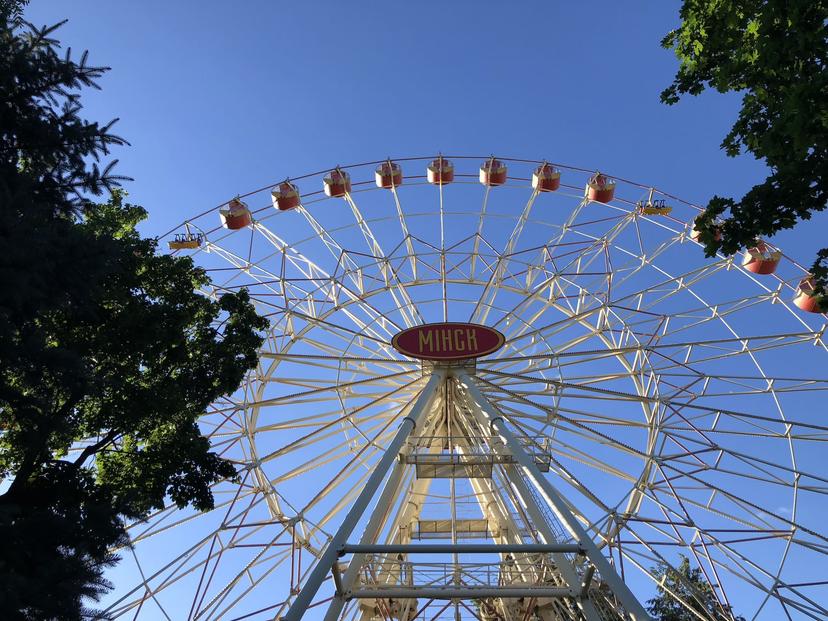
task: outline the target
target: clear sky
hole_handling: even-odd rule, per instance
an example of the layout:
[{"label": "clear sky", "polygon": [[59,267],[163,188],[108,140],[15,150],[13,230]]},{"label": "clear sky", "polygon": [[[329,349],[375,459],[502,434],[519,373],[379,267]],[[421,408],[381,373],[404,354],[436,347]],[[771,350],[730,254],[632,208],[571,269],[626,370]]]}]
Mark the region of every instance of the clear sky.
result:
[{"label": "clear sky", "polygon": [[[726,159],[718,145],[737,114],[738,97],[711,93],[667,108],[657,98],[677,68],[672,53],[658,47],[663,34],[678,23],[678,2],[379,2],[191,2],[59,1],[34,0],[26,13],[36,24],[70,19],[58,37],[76,50],[89,49],[91,62],[111,66],[101,92],[86,94],[84,101],[89,119],[121,118],[116,130],[133,144],[118,151],[119,171],[136,179],[127,186],[132,199],[151,211],[145,232],[159,235],[189,216],[237,194],[283,178],[335,165],[383,158],[446,152],[540,158],[603,170],[650,184],[699,204],[714,194],[737,195],[762,178],[763,168],[749,157]],[[796,234],[795,258],[808,263],[825,238],[812,227]]]},{"label": "clear sky", "polygon": [[[727,158],[718,146],[738,114],[739,95],[708,93],[667,108],[659,102],[659,92],[670,83],[678,64],[671,52],[660,48],[661,37],[678,23],[678,1],[508,2],[458,0],[450,2],[216,1],[33,0],[25,15],[38,25],[70,20],[55,36],[77,53],[88,48],[90,63],[113,67],[101,81],[102,91],[89,91],[83,98],[87,118],[104,122],[119,116],[115,130],[132,144],[113,155],[121,160],[116,172],[135,178],[126,185],[131,201],[143,205],[151,215],[142,232],[159,236],[188,218],[240,194],[292,176],[367,160],[445,153],[547,159],[645,183],[700,205],[715,194],[738,196],[765,177],[765,168],[750,157]],[[817,249],[826,245],[827,214],[774,240],[794,259],[809,266]]]}]

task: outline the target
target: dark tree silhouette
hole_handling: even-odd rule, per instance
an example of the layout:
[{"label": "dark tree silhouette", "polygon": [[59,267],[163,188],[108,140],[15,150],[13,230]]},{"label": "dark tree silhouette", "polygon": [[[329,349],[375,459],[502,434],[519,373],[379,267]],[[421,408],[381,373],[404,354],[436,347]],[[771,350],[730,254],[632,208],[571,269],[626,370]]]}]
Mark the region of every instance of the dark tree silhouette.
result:
[{"label": "dark tree silhouette", "polygon": [[[83,619],[95,614],[83,606],[109,589],[102,571],[117,560],[111,549],[127,543],[123,520],[139,518],[168,501],[202,510],[213,507],[210,484],[236,474],[233,465],[212,452],[196,423],[207,404],[237,388],[246,371],[255,365],[265,321],[256,315],[245,290],[213,300],[195,292],[210,281],[189,259],[156,254],[156,240],[142,239],[134,227],[146,214],[142,208],[125,203],[110,163],[100,164],[111,148],[126,142],[111,133],[111,124],[101,125],[81,119],[80,89],[93,86],[106,68],[88,66],[85,53],[76,62],[69,53],[59,54],[53,28],[37,28],[21,20],[20,3],[0,1],[0,292],[0,523],[0,619]],[[112,197],[99,205],[89,198],[106,193]]]},{"label": "dark tree silhouette", "polygon": [[[681,25],[662,40],[663,47],[674,50],[681,64],[673,83],[661,95],[662,102],[673,105],[685,94],[697,95],[707,88],[743,94],[739,116],[721,146],[731,157],[746,152],[767,164],[771,173],[739,199],[714,196],[695,223],[709,257],[720,251],[729,255],[754,244],[756,239],[791,227],[825,209],[828,198],[828,113],[825,94],[828,90],[828,1],[816,0],[684,0],[680,13]],[[811,270],[816,278],[816,295],[828,294],[828,247],[819,251]],[[828,310],[828,299],[822,304]]]},{"label": "dark tree silhouette", "polygon": [[657,596],[647,602],[648,611],[656,621],[699,621],[700,617],[707,621],[745,621],[741,616],[734,616],[730,608],[719,603],[711,586],[705,579],[699,568],[691,568],[688,557],[682,556],[678,567],[674,568],[663,565],[653,569],[653,574],[660,579],[657,589]]}]

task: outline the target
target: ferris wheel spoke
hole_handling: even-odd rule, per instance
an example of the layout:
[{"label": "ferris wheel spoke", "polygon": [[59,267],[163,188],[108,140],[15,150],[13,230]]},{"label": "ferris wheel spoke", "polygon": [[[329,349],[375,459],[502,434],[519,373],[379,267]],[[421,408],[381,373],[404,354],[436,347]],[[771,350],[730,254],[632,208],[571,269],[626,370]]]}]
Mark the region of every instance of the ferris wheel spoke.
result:
[{"label": "ferris wheel spoke", "polygon": [[[648,565],[655,563],[663,567],[672,568],[680,576],[679,570],[662,554],[657,550],[658,544],[651,543],[644,540],[633,531],[630,531],[634,538],[624,550],[624,558],[633,564],[654,582],[658,582],[658,577],[652,574]],[[727,569],[730,574],[737,577],[763,592],[767,592],[769,587],[765,586],[759,579],[755,577],[752,571],[740,564],[736,560],[732,560],[742,571],[737,572],[727,566],[722,562],[718,562],[720,568]],[[671,593],[676,600],[688,611],[694,611],[700,605],[707,605],[702,601],[688,599],[677,592],[671,591],[667,586],[666,591]],[[647,553],[638,552],[631,548],[635,544],[640,545]],[[684,547],[684,544],[671,542],[667,545]],[[693,587],[689,583],[685,586]]]},{"label": "ferris wheel spoke", "polygon": [[[300,462],[293,462],[291,469],[270,479],[270,483],[275,487],[286,482],[312,472],[329,464],[341,463],[343,459],[350,459],[343,470],[345,472],[364,465],[361,459],[363,452],[369,447],[378,450],[371,442],[366,442],[358,452],[350,443],[338,444]],[[364,433],[371,433],[379,428],[381,434],[396,417],[390,416],[380,413],[370,418],[364,429]],[[378,435],[377,440],[385,439],[386,436]],[[374,453],[369,451],[368,456]],[[310,507],[306,507],[302,510],[306,510]]]},{"label": "ferris wheel spoke", "polygon": [[411,235],[408,228],[396,185],[391,186],[391,194],[393,197],[399,222],[407,252],[408,259],[409,259],[412,278],[415,282],[417,279],[417,263]]},{"label": "ferris wheel spoke", "polygon": [[[214,535],[207,554],[207,560],[204,564],[198,584],[195,590],[188,618],[197,617],[217,570],[221,557],[224,552],[225,548],[222,546],[218,554],[213,562],[212,570],[208,576],[207,571],[213,556],[213,551],[217,543],[221,545],[220,533],[218,530]],[[243,521],[254,504],[251,500],[241,519]],[[237,528],[231,538],[230,544],[233,544],[240,532]],[[226,522],[229,516],[232,506],[227,512],[223,521]],[[245,537],[243,535],[239,540],[243,542]],[[279,538],[278,534],[272,542]],[[248,533],[249,537],[254,533]],[[237,541],[236,546],[240,545]]]},{"label": "ferris wheel spoke", "polygon": [[[412,387],[421,382],[421,378],[418,377],[406,383],[395,386],[388,391],[378,394],[365,403],[349,409],[344,415],[341,405],[329,411],[312,415],[292,418],[269,424],[265,426],[258,427],[255,431],[277,431],[283,429],[297,429],[305,427],[318,427],[315,430],[292,442],[288,446],[293,446],[296,442],[303,441],[342,422],[353,418],[367,409],[386,403],[404,403],[409,401]],[[286,446],[267,455],[261,459],[264,459],[281,455]],[[331,420],[325,421],[333,416]]]},{"label": "ferris wheel spoke", "polygon": [[[750,560],[732,546],[738,543],[744,544],[744,539],[764,545],[770,540],[787,538],[786,532],[758,529],[739,523],[734,527],[707,529],[696,524],[690,515],[683,516],[678,514],[670,518],[671,512],[667,511],[667,505],[658,501],[651,495],[647,495],[648,500],[659,503],[663,520],[644,518],[630,520],[647,525],[657,536],[649,537],[638,532],[634,527],[630,526],[626,533],[636,538],[640,543],[659,556],[661,562],[665,562],[665,558],[656,552],[656,548],[667,546],[680,547],[690,550],[698,564],[702,565],[698,549],[712,566],[718,566],[732,572],[734,568],[727,568],[720,557],[716,558],[710,553],[715,549],[735,561],[744,574],[758,583],[762,582],[753,574],[753,569],[759,572],[767,579],[773,579],[772,572],[752,562],[742,564],[742,560]],[[718,534],[734,538],[730,543],[719,538]],[[628,540],[628,545],[636,542]]]},{"label": "ferris wheel spoke", "polygon": [[286,241],[274,233],[261,222],[256,222],[254,229],[275,249],[275,253],[266,258],[268,260],[278,258],[278,264],[280,268],[278,282],[283,282],[292,275],[287,272],[288,266],[297,272],[300,277],[309,281],[321,281],[330,278],[330,274],[316,263],[294,248]]},{"label": "ferris wheel spoke", "polygon": [[[630,483],[635,483],[637,478],[594,457],[587,452],[563,440],[560,434],[552,439],[552,443],[555,447],[555,454],[565,458],[573,462],[596,470],[604,474],[608,474],[620,480]],[[569,471],[565,470],[559,460],[555,459],[555,462],[560,472],[567,472],[566,480],[570,482],[578,480]],[[577,488],[583,489],[587,489],[583,483],[578,482]],[[598,506],[608,511],[610,509],[601,502]]]},{"label": "ferris wheel spoke", "polygon": [[[702,511],[712,514],[719,518],[726,518],[758,533],[770,532],[777,533],[784,531],[761,515],[756,514],[754,510],[749,509],[747,505],[734,494],[722,492],[718,494],[727,496],[727,504],[720,501],[716,507],[712,504],[717,496],[712,496],[704,503],[694,497],[709,490],[704,484],[689,484],[683,479],[703,470],[699,469],[692,472],[686,472],[674,469],[672,465],[664,465],[679,474],[670,476],[664,474],[662,480],[665,486],[669,488],[669,493],[680,499],[682,496],[678,494],[678,490],[684,492],[683,502],[686,506],[695,509],[696,522],[698,522]],[[774,514],[769,509],[759,509],[769,517],[778,521],[780,516]],[[784,535],[786,539],[793,535],[793,531],[789,529]],[[820,548],[809,545],[813,550]],[[808,545],[803,539],[802,545]],[[653,489],[659,489],[654,484]]]},{"label": "ferris wheel spoke", "polygon": [[[222,619],[235,606],[249,595],[268,577],[290,558],[290,552],[280,552],[267,557],[266,549],[259,552],[252,562],[223,586],[192,618],[193,620],[200,619]],[[255,577],[253,571],[260,565],[267,563],[267,568]],[[242,587],[240,586],[243,580],[247,580],[248,584]],[[233,599],[229,599],[234,595]]]},{"label": "ferris wheel spoke", "polygon": [[473,248],[470,259],[470,264],[469,277],[473,280],[475,277],[475,270],[479,252],[479,246],[483,231],[484,220],[486,215],[489,197],[492,187],[487,185],[485,188],[476,231],[473,237]]},{"label": "ferris wheel spoke", "polygon": [[[293,451],[297,451],[335,436],[341,435],[341,429],[333,427],[350,419],[351,415],[346,415],[328,423],[301,437],[294,441],[260,457],[259,462],[266,463],[285,455]],[[362,417],[360,422],[364,425],[380,417],[385,417],[385,414],[374,414],[374,416]],[[301,474],[307,470],[302,469],[297,469],[296,474]],[[323,466],[324,464],[320,462],[317,466]],[[306,462],[305,466],[314,462]],[[319,455],[320,459],[325,455]]]},{"label": "ferris wheel spoke", "polygon": [[[571,351],[561,354],[555,352],[532,355],[528,355],[487,359],[481,362],[495,362],[517,361],[533,359],[566,358],[589,356],[609,357],[622,353],[635,353],[639,351],[657,351],[661,349],[677,348],[692,349],[721,346],[728,344],[738,344],[740,348],[732,350],[726,350],[728,355],[747,349],[756,349],[757,345],[752,345],[752,341],[759,341],[776,340],[778,348],[798,344],[810,344],[824,347],[821,334],[813,331],[799,332],[703,339],[692,341],[683,341],[672,343],[659,343],[648,345],[625,346],[608,349],[596,349],[580,351]],[[556,324],[566,323],[564,319]]]},{"label": "ferris wheel spoke", "polygon": [[[396,307],[407,327],[424,323],[422,318],[413,302],[405,285],[394,268],[353,198],[352,194],[349,192],[345,194],[345,200],[349,205],[359,228],[368,246],[369,251],[379,264],[379,270],[383,277],[384,283],[393,299]],[[402,304],[397,296],[402,299]]]},{"label": "ferris wheel spoke", "polygon": [[[608,306],[617,308],[619,304],[625,301],[634,301],[639,298],[638,306],[631,310],[634,314],[644,312],[648,309],[642,307],[643,296],[653,291],[657,291],[671,284],[670,296],[687,288],[685,281],[689,276],[710,271],[710,267],[702,267],[677,277],[669,277],[665,280],[641,290],[625,294],[613,300],[609,300],[597,306],[582,309],[566,318],[529,331],[522,331],[518,334],[510,335],[510,340],[514,342],[529,337],[543,338],[548,330],[553,329],[574,320],[584,320]],[[615,290],[619,289],[616,283]]]},{"label": "ferris wheel spoke", "polygon": [[565,236],[573,227],[584,208],[591,204],[585,195],[584,197],[579,200],[564,223],[560,226],[558,234],[554,238],[550,239],[550,245],[554,246],[562,243]]},{"label": "ferris wheel spoke", "polygon": [[[567,303],[572,314],[578,314],[583,301],[582,294],[585,290],[584,286],[576,283],[570,279],[561,280],[558,276],[563,272],[574,270],[574,278],[582,275],[591,276],[599,275],[603,277],[598,281],[606,285],[607,292],[605,298],[609,300],[609,295],[611,278],[606,268],[608,261],[608,248],[613,240],[617,238],[633,220],[625,214],[606,219],[617,222],[605,235],[599,238],[576,230],[577,235],[586,237],[585,244],[580,251],[568,257],[568,263],[561,269],[557,267],[550,253],[544,249],[540,256],[541,261],[527,266],[527,270],[545,269],[548,261],[552,263],[553,271],[546,279],[532,289],[531,293],[520,305],[503,317],[508,317],[520,310],[520,306],[526,304],[539,295],[548,287],[550,299],[546,304],[551,306],[553,291],[552,287],[557,286],[560,290],[560,298]],[[577,291],[578,307],[574,307],[567,301],[570,296],[562,285],[566,281]],[[600,259],[604,262],[604,270],[594,274],[587,272],[593,262]],[[565,226],[561,235],[555,242],[560,245],[565,234],[575,229]],[[523,332],[517,332],[508,335],[511,341]],[[525,326],[532,325],[528,321]]]},{"label": "ferris wheel spoke", "polygon": [[[582,395],[566,392],[568,398],[623,400],[635,402],[641,402],[660,403],[681,409],[688,409],[749,420],[758,421],[764,421],[786,426],[800,426],[807,429],[814,429],[822,432],[828,428],[811,423],[786,418],[782,419],[761,415],[710,406],[705,406],[687,402],[680,402],[655,396],[651,397],[644,395],[558,381],[545,378],[533,378],[539,382],[549,382],[557,385],[560,389],[579,390],[587,394]],[[494,371],[489,371],[492,375],[508,377],[510,374]],[[497,388],[496,384],[483,380],[492,386]],[[537,407],[546,407],[536,404]]]},{"label": "ferris wheel spoke", "polygon": [[[688,522],[694,523],[693,519],[682,501],[669,477],[665,475],[662,464],[657,462],[656,467],[660,476],[669,488],[670,492],[680,507],[682,512]],[[716,566],[710,555],[708,546],[705,542],[705,534],[696,526],[696,533],[701,544],[702,544],[704,553],[708,561],[710,566],[717,578]],[[704,569],[704,565],[699,557],[697,546],[689,546],[697,564],[704,572],[709,583],[714,584]],[[723,596],[726,603],[728,599],[722,583],[718,580],[714,583],[718,585],[719,591]],[[673,524],[672,528],[676,535],[685,545],[689,543],[683,540],[678,530]],[[711,542],[718,547],[723,543],[711,535]]]},{"label": "ferris wheel spoke", "polygon": [[637,421],[605,414],[602,412],[598,412],[572,408],[571,406],[560,405],[556,407],[559,411],[569,415],[568,417],[576,422],[592,425],[604,425],[614,427],[618,426],[636,428],[642,430],[646,430],[650,428],[650,423],[642,419]]},{"label": "ferris wheel spoke", "polygon": [[313,230],[318,239],[323,243],[335,261],[337,265],[344,264],[345,270],[345,275],[347,275],[360,294],[364,293],[363,281],[361,277],[362,272],[358,265],[349,254],[331,235],[328,230],[318,222],[304,205],[301,205],[295,210],[302,215]]},{"label": "ferris wheel spoke", "polygon": [[309,353],[277,352],[262,352],[260,358],[278,360],[283,367],[313,371],[322,370],[332,373],[336,373],[338,378],[347,373],[375,376],[391,373],[400,372],[405,369],[409,369],[412,374],[418,371],[421,366],[421,362],[413,360],[362,356],[335,355],[336,349],[326,344],[318,342],[311,342],[312,346],[325,352],[317,354]]},{"label": "ferris wheel spoke", "polygon": [[[338,433],[338,430],[334,429],[335,426],[351,420],[361,411],[385,402],[389,401],[389,395],[382,395],[363,405],[322,425],[310,432],[277,449],[262,456],[259,460],[263,463],[267,462],[287,454],[292,451],[302,448],[308,444],[320,441]],[[378,416],[387,416],[383,413],[369,417],[360,417],[361,424],[374,419]],[[364,432],[359,432],[367,442]],[[400,408],[405,403],[401,399]],[[323,436],[318,435],[325,433]]]},{"label": "ferris wheel spoke", "polygon": [[673,470],[681,476],[690,480],[699,485],[701,489],[710,490],[724,497],[735,506],[739,507],[747,514],[752,514],[754,519],[761,520],[770,526],[761,515],[766,516],[778,523],[783,524],[792,529],[806,533],[815,539],[820,547],[824,547],[828,542],[828,538],[813,530],[791,519],[786,518],[768,508],[748,500],[736,493],[724,489],[720,486],[707,480],[702,479],[697,473],[684,472],[674,468],[669,464],[665,464],[665,468]]},{"label": "ferris wheel spoke", "polygon": [[[633,278],[640,275],[642,271],[648,268],[653,269],[655,265],[655,260],[681,242],[679,237],[673,237],[661,243],[650,253],[646,253],[643,248],[640,255],[631,252],[617,246],[609,248],[626,259],[625,263],[615,262],[614,273],[619,275],[614,281],[614,288],[620,289]],[[705,268],[715,268],[713,273],[718,272],[718,264],[714,263],[700,268],[699,273],[709,274],[710,270]],[[662,270],[656,270],[663,276],[669,275]],[[639,290],[636,295],[643,293]]]},{"label": "ferris wheel spoke", "polygon": [[[397,418],[400,413],[399,411],[396,416],[389,416],[385,422],[381,424],[379,430],[373,438],[365,443],[356,453],[350,463],[348,464],[332,477],[320,491],[315,494],[308,504],[302,509],[302,513],[305,513],[323,498],[336,484],[346,473],[355,468],[363,466],[362,457],[364,452],[368,451],[367,457],[379,450],[377,442],[388,433],[388,428]],[[348,450],[350,453],[350,446]]]},{"label": "ferris wheel spoke", "polygon": [[[596,338],[600,339],[610,327],[609,322],[599,320],[598,324],[594,326],[588,322],[588,316],[576,315],[572,309],[568,309],[565,313],[572,313],[569,320],[560,321],[556,329],[543,336],[541,341],[545,341],[555,336],[572,330],[573,326],[579,326],[584,330],[564,340],[557,340],[555,350],[552,354],[553,364],[560,365],[558,358],[573,347]],[[531,355],[522,357],[518,356],[501,357],[497,356],[484,362],[497,365],[501,368],[508,368],[513,365],[509,363],[525,362],[534,359]],[[510,350],[514,353],[520,353],[535,348],[538,340],[533,338],[518,346],[511,344]],[[545,305],[527,320],[526,325],[530,325],[552,307]],[[543,357],[549,361],[551,355],[547,354]],[[603,351],[614,351],[609,346]],[[602,343],[607,346],[606,342]]]},{"label": "ferris wheel spoke", "polygon": [[574,260],[579,272],[590,268],[594,262],[601,261],[604,265],[604,273],[609,277],[608,267],[612,263],[610,253],[614,249],[627,255],[632,254],[617,247],[614,243],[631,224],[637,225],[635,219],[628,214],[624,213],[605,220],[615,223],[604,234],[599,237],[573,229],[574,234],[585,236],[593,242],[589,247],[583,249],[582,253]]},{"label": "ferris wheel spoke", "polygon": [[[719,531],[713,531],[699,531],[698,536],[700,543],[696,545],[686,545],[692,550],[702,546],[711,566],[732,574],[759,588],[768,595],[780,588],[788,588],[800,598],[798,602],[794,600],[789,601],[800,611],[808,610],[824,615],[825,609],[796,589],[793,585],[789,586],[779,576],[779,571],[773,572],[757,564],[744,554],[733,548],[733,543],[741,543],[740,538],[731,542],[720,540],[714,533]],[[709,547],[714,547],[722,553],[721,557],[714,560],[708,551]],[[752,541],[758,541],[775,538],[773,532],[766,537],[748,539]],[[724,529],[726,533],[734,532],[734,529]],[[741,573],[734,571],[734,567],[740,569]],[[777,537],[785,535],[781,532]]]},{"label": "ferris wheel spoke", "polygon": [[353,484],[349,489],[344,490],[341,496],[336,502],[333,507],[328,510],[326,514],[319,519],[318,526],[320,529],[335,519],[343,510],[348,509],[361,491],[371,474],[371,468],[364,468],[362,474]]},{"label": "ferris wheel spoke", "polygon": [[386,380],[403,376],[408,375],[411,371],[406,370],[381,376],[357,380],[339,385],[329,385],[318,388],[261,400],[253,402],[248,402],[247,405],[252,406],[277,405],[283,403],[295,403],[297,399],[326,392],[337,391],[374,382],[378,380]]},{"label": "ferris wheel spoke", "polygon": [[536,199],[539,194],[538,190],[533,190],[502,252],[498,253],[495,266],[475,305],[468,322],[485,324],[489,311],[494,303],[503,274],[512,255],[528,219]]},{"label": "ferris wheel spoke", "polygon": [[[828,477],[823,476],[794,467],[768,460],[759,455],[748,454],[734,449],[716,444],[715,449],[733,457],[748,466],[759,468],[754,464],[760,464],[765,467],[780,471],[790,476],[794,484],[788,483],[800,490],[818,493],[828,493],[828,486],[824,487],[815,487],[807,482],[809,479],[815,483],[823,483],[828,484]],[[779,480],[779,476],[774,474],[771,470],[762,469],[767,472],[769,476]],[[710,450],[714,450],[712,446]]]},{"label": "ferris wheel spoke", "polygon": [[256,264],[251,263],[251,261],[215,243],[208,243],[207,250],[211,253],[220,257],[237,270],[235,275],[222,285],[230,285],[246,276],[252,279],[254,284],[258,285],[272,293],[278,295],[282,293],[279,279],[279,275]]},{"label": "ferris wheel spoke", "polygon": [[571,426],[574,433],[576,429],[578,433],[586,432],[587,436],[604,444],[622,452],[631,454],[646,460],[649,457],[644,453],[604,433],[594,429],[588,425],[576,421],[569,417],[561,415],[560,411],[556,411],[531,399],[522,396],[508,389],[493,383],[483,378],[476,378],[485,385],[490,387],[496,391],[502,391],[508,394],[514,398],[519,402],[547,413],[556,418],[559,424],[567,424]]},{"label": "ferris wheel spoke", "polygon": [[119,616],[137,605],[147,597],[145,596],[137,602],[127,600],[143,588],[152,598],[163,612],[163,606],[157,599],[158,595],[166,589],[172,588],[178,583],[208,564],[220,554],[220,550],[213,550],[210,556],[192,564],[190,562],[200,550],[207,546],[212,538],[211,533],[147,577],[137,558],[135,560],[142,577],[141,583],[114,603],[110,604],[105,612]]},{"label": "ferris wheel spoke", "polygon": [[[174,503],[169,502],[163,508],[151,513],[147,518],[147,522],[137,522],[127,527],[132,543],[138,543],[165,531],[186,525],[201,517],[198,512],[190,512],[181,517]],[[233,504],[233,498],[216,503],[213,510],[218,512]],[[252,493],[252,490],[247,489],[246,493]],[[246,484],[240,488],[246,489]]]},{"label": "ferris wheel spoke", "polygon": [[[444,254],[446,258],[445,269],[447,281],[460,282],[480,282],[483,274],[493,271],[497,259],[498,253],[496,249],[486,238],[482,237],[472,237],[461,240],[446,249]],[[473,257],[483,266],[480,270],[472,270],[469,264]],[[469,240],[473,241],[477,249],[473,250],[464,247]],[[480,279],[475,275],[477,271],[481,272]],[[485,252],[479,250],[482,244]]]},{"label": "ferris wheel spoke", "polygon": [[[313,327],[328,328],[341,333],[348,333],[361,344],[363,339],[368,339],[378,344],[384,349],[387,356],[394,357],[394,351],[387,345],[387,339],[392,333],[388,328],[389,324],[392,328],[395,324],[382,313],[364,302],[359,302],[363,311],[370,311],[366,320],[361,319],[346,305],[337,306],[337,312],[353,323],[356,329],[349,328],[333,322],[328,318],[332,313],[326,313],[321,316],[310,315],[294,310],[287,313],[289,319],[295,318],[307,322],[306,331]],[[384,336],[373,327],[372,323],[378,323],[386,334]],[[342,338],[342,334],[337,334],[338,338]]]},{"label": "ferris wheel spoke", "polygon": [[[597,244],[596,240],[589,239],[584,241],[555,244],[542,246],[539,251],[539,259],[534,263],[526,263],[526,285],[520,288],[524,291],[524,296],[509,310],[502,313],[500,318],[491,325],[497,328],[502,322],[506,322],[512,317],[518,316],[521,311],[535,299],[541,299],[544,290],[548,290],[550,298],[560,276],[573,269],[582,253],[593,247]],[[555,255],[553,251],[562,246],[567,246],[567,252]],[[535,280],[542,272],[544,277],[540,283],[535,284]],[[579,246],[580,250],[569,250],[568,246],[572,244]],[[567,259],[566,263],[559,265],[559,259]],[[551,270],[546,269],[547,264],[551,265]],[[530,249],[520,254],[531,253]],[[500,286],[506,283],[501,279]]]},{"label": "ferris wheel spoke", "polygon": [[[366,354],[365,358],[370,359],[369,353],[376,351],[371,348],[376,341],[371,339],[359,338],[351,333],[348,329],[340,330],[328,324],[318,326],[320,334],[310,332],[315,326],[309,323],[302,335],[301,344],[303,351],[301,355],[324,357],[328,359],[341,359],[337,354],[342,353],[343,349],[352,347],[356,349],[358,353]],[[296,348],[294,339],[294,346],[278,349],[274,352],[263,352],[262,357],[274,360],[274,365],[278,365],[285,361],[289,363],[294,360],[292,349]],[[391,372],[405,368],[402,364],[395,361],[385,369]],[[331,343],[319,340],[323,338],[336,338],[335,342]],[[390,360],[376,355],[376,360]],[[311,351],[318,351],[320,354],[312,354]]]}]

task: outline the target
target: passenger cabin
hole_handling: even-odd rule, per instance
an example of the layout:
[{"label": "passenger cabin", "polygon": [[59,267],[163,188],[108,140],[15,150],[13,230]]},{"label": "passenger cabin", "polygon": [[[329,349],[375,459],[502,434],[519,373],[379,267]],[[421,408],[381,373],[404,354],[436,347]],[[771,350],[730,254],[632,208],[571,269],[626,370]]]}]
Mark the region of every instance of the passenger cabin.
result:
[{"label": "passenger cabin", "polygon": [[324,178],[324,190],[326,195],[330,197],[343,197],[351,191],[351,183],[349,173],[336,167],[329,175]]},{"label": "passenger cabin", "polygon": [[794,304],[803,311],[814,313],[824,313],[828,312],[828,296],[824,295],[817,295],[815,292],[815,278],[810,274],[801,280],[798,286],[796,295],[793,300]]},{"label": "passenger cabin", "polygon": [[505,184],[507,177],[507,168],[505,164],[492,157],[481,165],[479,175],[479,182],[485,186],[490,187],[499,186]]},{"label": "passenger cabin", "polygon": [[379,165],[375,171],[375,179],[377,187],[387,189],[395,188],[401,185],[403,181],[403,173],[400,165],[390,160]]},{"label": "passenger cabin", "polygon": [[252,215],[246,204],[242,202],[238,197],[230,201],[227,205],[220,208],[220,218],[224,227],[231,230],[236,230],[244,228],[252,223]]},{"label": "passenger cabin", "polygon": [[745,269],[753,273],[761,275],[769,275],[775,272],[782,255],[781,251],[771,248],[766,242],[759,240],[755,246],[746,250],[743,258],[742,265]]},{"label": "passenger cabin", "polygon": [[587,186],[587,196],[589,200],[597,202],[606,203],[610,202],[614,197],[614,193],[616,185],[615,181],[597,171],[589,180]]},{"label": "passenger cabin", "polygon": [[200,232],[196,234],[192,233],[181,233],[175,235],[174,240],[168,242],[169,250],[194,249],[200,247],[203,241],[203,236]]},{"label": "passenger cabin", "polygon": [[[702,243],[700,240],[701,231],[697,229],[694,222],[690,235],[691,240],[695,241],[698,243]],[[718,227],[714,227],[714,236],[716,241],[720,241],[722,237],[721,229]]]},{"label": "passenger cabin", "polygon": [[454,167],[451,161],[440,156],[431,162],[427,169],[427,179],[429,183],[437,185],[444,185],[453,182],[454,178]]},{"label": "passenger cabin", "polygon": [[639,200],[636,204],[637,212],[643,215],[669,215],[672,211],[672,207],[667,205],[665,199],[648,199],[647,201]]},{"label": "passenger cabin", "polygon": [[279,185],[278,189],[274,189],[271,193],[274,208],[283,211],[294,209],[300,205],[301,201],[300,195],[297,187],[288,180],[286,180]]},{"label": "passenger cabin", "polygon": [[533,189],[539,192],[552,192],[557,190],[560,186],[561,172],[548,163],[542,163],[534,172],[532,178],[532,185]]}]

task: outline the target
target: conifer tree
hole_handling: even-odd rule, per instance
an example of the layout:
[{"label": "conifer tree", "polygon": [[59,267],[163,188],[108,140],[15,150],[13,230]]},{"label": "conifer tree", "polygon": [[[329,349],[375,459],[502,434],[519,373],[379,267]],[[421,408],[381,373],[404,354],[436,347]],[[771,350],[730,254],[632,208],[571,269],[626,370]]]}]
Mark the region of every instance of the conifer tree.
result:
[{"label": "conifer tree", "polygon": [[245,291],[213,299],[196,292],[209,284],[208,276],[188,259],[158,254],[155,240],[142,238],[134,227],[146,214],[142,208],[126,203],[109,157],[110,149],[127,143],[111,132],[112,123],[102,125],[82,119],[79,95],[83,88],[94,88],[105,68],[88,65],[86,54],[60,53],[54,27],[37,28],[22,20],[19,2],[0,1],[0,300],[0,620],[81,619],[96,615],[85,607],[109,589],[102,571],[118,560],[112,550],[127,543],[125,519],[137,519],[168,502],[203,510],[213,507],[212,483],[236,475],[234,466],[212,451],[196,422],[209,403],[237,388],[245,372],[254,366],[266,322],[256,315]]},{"label": "conifer tree", "polygon": [[691,568],[688,557],[682,556],[677,569],[663,565],[653,569],[653,574],[660,579],[657,588],[657,596],[647,601],[647,609],[655,621],[744,621],[743,617],[735,616],[728,607],[719,603],[711,586],[705,579],[699,568]]}]

